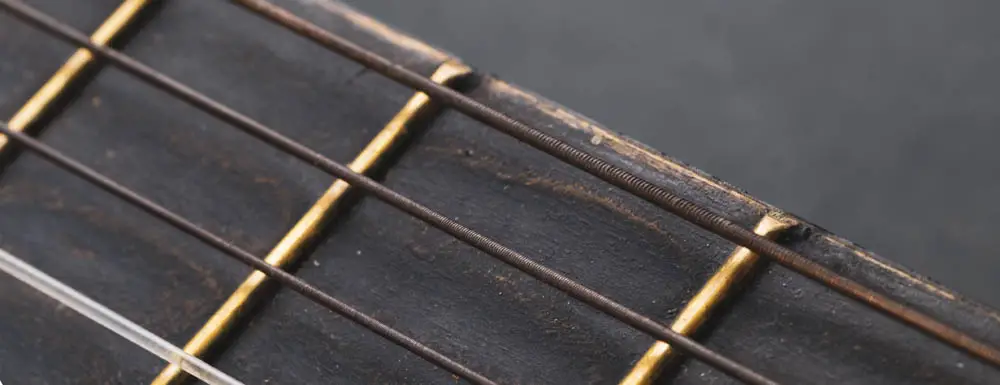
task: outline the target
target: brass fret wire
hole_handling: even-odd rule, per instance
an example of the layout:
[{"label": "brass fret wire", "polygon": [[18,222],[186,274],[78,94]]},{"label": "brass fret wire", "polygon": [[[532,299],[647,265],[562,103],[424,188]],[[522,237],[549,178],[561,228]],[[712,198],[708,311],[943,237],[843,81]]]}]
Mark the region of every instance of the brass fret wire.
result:
[{"label": "brass fret wire", "polygon": [[[332,216],[350,188],[350,184],[338,179],[317,201],[279,242],[264,260],[274,267],[284,268],[295,262],[305,247],[320,231],[323,225]],[[219,341],[253,303],[267,279],[266,275],[259,271],[253,271],[185,346],[183,351],[200,358]],[[417,92],[348,166],[355,172],[363,174],[369,172],[396,147],[407,136],[411,123],[440,109],[425,93]],[[447,85],[470,73],[472,69],[459,62],[450,60],[443,63],[431,77],[434,82]],[[172,364],[162,370],[158,376],[152,381],[151,385],[181,384],[188,375],[176,365]]]},{"label": "brass fret wire", "polygon": [[[759,255],[743,247],[738,247],[701,289],[689,302],[671,325],[672,330],[691,337],[709,318],[711,312],[729,296],[739,289],[742,280],[750,274],[758,264]],[[678,361],[679,353],[666,342],[656,341],[618,385],[650,385],[667,366]],[[774,240],[778,235],[796,224],[793,220],[766,214],[757,224],[754,233]]]},{"label": "brass fret wire", "polygon": [[[379,335],[401,347],[449,372],[474,384],[497,385],[493,381],[471,369],[342,301],[328,294],[290,273],[270,265],[261,258],[202,228],[189,220],[124,186],[69,156],[26,134],[10,130],[4,122],[0,122],[0,134],[9,136],[16,143],[54,165],[160,220],[166,224],[197,239],[207,245],[223,253],[227,257],[261,271],[285,287],[298,293],[315,303]],[[364,177],[354,178],[357,174],[343,166],[350,174],[346,179],[357,185],[360,179],[364,184],[371,180]]]},{"label": "brass fret wire", "polygon": [[[542,264],[394,190],[283,135],[271,128],[116,50],[94,44],[86,36],[65,23],[16,0],[0,0],[0,8],[23,21],[58,38],[88,48],[120,69],[192,106],[204,111],[242,131],[350,184],[418,219],[441,230],[499,260],[617,319],[673,345],[738,379],[755,384],[772,384],[776,382],[714,350],[710,349]],[[440,353],[323,292],[283,270],[274,267],[250,253],[201,228],[195,224],[130,190],[72,158],[24,134],[7,129],[5,124],[0,126],[0,132],[15,138],[20,144],[70,172],[138,207],[223,252],[228,256],[263,271],[309,299],[362,325],[425,359],[474,383],[493,384],[491,380]],[[419,89],[432,96],[444,90],[460,95],[451,89],[421,77],[433,87]],[[404,69],[398,64],[391,64],[397,69]]]},{"label": "brass fret wire", "polygon": [[197,358],[191,356],[169,342],[62,282],[44,273],[6,250],[0,249],[0,271],[54,300],[62,307],[69,308],[109,331],[150,353],[168,362],[174,362],[183,367],[186,371],[210,385],[243,385],[243,383]]},{"label": "brass fret wire", "polygon": [[[569,145],[417,75],[347,41],[343,53],[384,74],[409,84],[474,117],[497,128],[527,135],[517,137],[564,160],[654,203],[716,234],[776,260],[783,265],[900,320],[994,365],[1000,365],[1000,351],[950,326],[830,270],[731,222],[704,208],[671,193],[622,169],[583,152]],[[745,381],[766,384],[770,381],[749,369],[591,290],[545,266],[535,263],[526,257],[365,177],[281,135],[269,128],[113,50],[92,44],[86,37],[68,26],[13,0],[0,0],[0,6],[13,11],[14,15],[60,38],[87,47],[112,61],[117,66],[188,103],[203,109],[245,131],[331,174],[350,181],[356,186],[430,224],[434,225],[497,258],[643,331],[666,340],[713,365]],[[116,189],[112,181],[92,173],[77,162],[23,135],[5,130],[37,151],[45,151],[62,165],[98,184],[147,205],[134,193]],[[233,256],[296,285],[294,277],[261,261],[252,260],[248,253],[233,249]],[[172,224],[190,229],[221,249],[230,250],[231,246],[195,229],[195,225],[171,216]],[[341,309],[333,299],[325,298],[303,286],[302,291],[331,308]],[[296,21],[297,32],[310,34],[318,30]],[[399,340],[413,351],[425,351],[410,341]],[[334,41],[333,35],[322,35],[317,40],[326,43]],[[266,16],[291,15],[277,9]],[[161,208],[148,205],[151,210]],[[456,366],[442,358],[451,367]]]},{"label": "brass fret wire", "polygon": [[[39,118],[59,96],[63,94],[69,85],[79,77],[87,66],[93,62],[93,55],[87,48],[79,48],[70,57],[11,118],[7,123],[10,129],[22,132]],[[93,33],[90,38],[96,45],[106,45],[123,31],[131,22],[135,20],[142,9],[149,4],[151,0],[125,0]],[[0,153],[5,149],[9,139],[5,136],[0,136]]]},{"label": "brass fret wire", "polygon": [[[1000,367],[1000,350],[939,319],[893,297],[879,293],[866,285],[840,274],[818,262],[756,234],[729,219],[670,190],[561,139],[527,124],[483,103],[429,81],[421,76],[339,35],[333,33],[266,0],[233,0],[236,4],[291,31],[400,83],[429,94],[436,100],[470,117],[649,202],[681,218],[729,241],[752,250],[801,275],[817,282],[945,343],[950,345],[996,367]],[[672,337],[681,336],[671,330],[664,328]],[[691,341],[682,337],[683,345]],[[1,4],[12,0],[0,0]]]}]

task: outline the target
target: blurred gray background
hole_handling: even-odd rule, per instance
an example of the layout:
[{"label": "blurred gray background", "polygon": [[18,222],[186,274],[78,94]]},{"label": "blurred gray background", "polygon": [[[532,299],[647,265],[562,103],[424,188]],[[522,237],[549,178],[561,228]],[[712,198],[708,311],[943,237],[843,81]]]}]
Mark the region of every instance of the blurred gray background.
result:
[{"label": "blurred gray background", "polygon": [[546,96],[664,152],[730,182],[771,203],[795,213],[985,303],[1000,308],[1000,238],[993,220],[1000,216],[997,143],[1000,118],[1000,45],[1000,2],[919,0],[755,0],[642,1],[556,0],[348,0],[355,7],[460,56],[473,65]]}]

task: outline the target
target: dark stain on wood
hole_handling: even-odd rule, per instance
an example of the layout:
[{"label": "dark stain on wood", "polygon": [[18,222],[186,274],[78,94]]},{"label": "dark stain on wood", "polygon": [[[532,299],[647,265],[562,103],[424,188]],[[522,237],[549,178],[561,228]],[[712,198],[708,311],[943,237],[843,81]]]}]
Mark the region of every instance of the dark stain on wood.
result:
[{"label": "dark stain on wood", "polygon": [[[652,342],[650,338],[367,196],[340,217],[297,272],[302,278],[504,384],[614,384]],[[447,112],[382,176],[387,185],[665,323],[702,284],[734,246],[457,113]],[[259,255],[264,255],[333,179],[115,71],[103,71],[48,127],[40,138]],[[12,163],[0,181],[0,245],[175,343],[183,344],[248,272],[246,268],[26,153]],[[220,2],[169,2],[128,45],[126,52],[338,160],[350,160],[413,92]],[[908,383],[995,383],[998,372],[779,267],[770,266],[699,336],[708,345],[785,382]],[[456,383],[455,377],[288,291],[279,289],[216,362],[220,367],[247,383]],[[133,383],[147,381],[163,366],[154,358],[10,279],[0,279],[0,305],[10,316],[0,318],[0,377],[16,383]],[[484,77],[469,95],[538,128],[546,130],[749,227],[771,207],[707,175],[617,135],[564,108],[490,77]],[[785,242],[819,262],[995,344],[1000,344],[997,312],[961,298],[809,223]],[[322,1],[282,0],[325,26],[428,75],[444,56],[339,7]],[[729,378],[692,360],[663,379],[677,383],[732,383]],[[47,74],[72,50],[38,54],[17,45],[0,47],[21,53],[25,61],[1,61]],[[6,79],[2,89],[29,90],[43,80]],[[29,91],[6,93],[0,105],[8,109]]]}]

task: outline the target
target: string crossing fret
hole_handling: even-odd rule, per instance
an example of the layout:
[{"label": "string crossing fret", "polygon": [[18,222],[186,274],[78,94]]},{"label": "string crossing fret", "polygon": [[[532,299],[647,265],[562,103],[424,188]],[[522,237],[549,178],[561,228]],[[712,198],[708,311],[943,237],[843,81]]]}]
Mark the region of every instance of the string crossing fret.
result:
[{"label": "string crossing fret", "polygon": [[264,0],[233,0],[238,4],[249,10],[329,49],[366,66],[400,83],[427,93],[440,102],[466,115],[562,161],[614,185],[720,237],[764,256],[801,275],[817,282],[951,346],[994,366],[1000,367],[1000,350],[973,337],[953,326],[893,298],[879,293],[860,283],[842,275],[807,257],[754,233],[729,219],[648,180],[487,106],[464,95],[436,84],[413,72],[291,13],[287,10]]},{"label": "string crossing fret", "polygon": [[[282,270],[300,258],[310,241],[321,231],[322,225],[336,213],[350,189],[349,183],[338,179],[301,218],[270,252],[264,260],[269,264]],[[395,149],[399,148],[415,122],[428,117],[440,110],[426,94],[417,92],[348,166],[356,173],[365,174],[370,172]],[[257,300],[267,279],[266,274],[254,270],[185,346],[184,351],[200,358],[214,345],[219,344],[226,333]],[[456,61],[449,60],[443,63],[430,78],[437,83],[451,85],[471,72],[470,68]],[[170,364],[153,380],[152,385],[180,384],[185,377],[184,372],[176,365]]]},{"label": "string crossing fret", "polygon": [[[710,313],[727,298],[735,294],[744,279],[758,266],[759,256],[745,247],[738,247],[701,289],[689,302],[671,325],[672,330],[691,337],[709,319]],[[679,353],[666,342],[657,341],[647,351],[626,376],[618,385],[650,385],[667,366],[678,361]],[[768,214],[759,221],[754,230],[758,235],[773,239],[796,224],[793,220],[782,218]]]},{"label": "string crossing fret", "polygon": [[242,385],[242,383],[199,359],[184,353],[181,349],[95,301],[69,286],[37,269],[5,250],[0,249],[0,270],[28,285],[65,306],[75,311],[166,361],[176,364],[186,372],[211,385]]},{"label": "string crossing fret", "polygon": [[[478,232],[324,156],[310,148],[283,135],[269,127],[118,51],[93,44],[86,36],[67,25],[22,3],[10,0],[0,0],[0,8],[11,11],[14,16],[56,37],[86,47],[126,72],[194,107],[200,109],[280,150],[339,178],[408,214],[453,236],[495,258],[611,316],[659,339],[665,340],[734,377],[752,384],[772,384],[776,382],[720,353],[706,347],[572,279]],[[363,325],[430,361],[476,383],[493,383],[481,375],[296,278],[216,236],[185,219],[86,167],[77,161],[29,137],[7,129],[5,125],[0,125],[0,131],[16,139],[25,147],[94,184],[139,207],[234,258],[265,272],[314,301]],[[420,76],[434,86],[434,93],[421,90],[432,96],[442,90],[462,95]],[[395,63],[392,68],[403,68]]]},{"label": "string crossing fret", "polygon": [[[669,340],[671,349],[690,350],[692,354],[742,379],[756,383],[769,381],[754,372],[666,327],[648,319],[528,257],[426,207],[366,177],[354,169],[337,163],[210,98],[122,54],[87,41],[86,37],[52,19],[31,10],[19,9],[21,18],[62,38],[90,48],[127,72],[247,132],[264,141],[364,190],[384,201],[555,287],[592,306],[660,339]],[[880,294],[797,253],[774,243],[741,227],[697,204],[594,156],[588,154],[559,139],[512,119],[488,106],[470,103],[467,97],[419,76],[419,81],[401,81],[431,95],[435,100],[474,112],[473,117],[601,178],[719,235],[776,260],[795,271],[862,302],[991,363],[1000,362],[996,349],[967,335],[950,325],[929,316],[893,298]],[[324,293],[319,292],[288,274],[211,235],[127,190],[116,191],[119,197],[141,205],[157,216],[271,275],[325,306],[348,313],[353,310]],[[40,152],[47,153],[47,157],[111,191],[117,188],[113,181],[80,167],[78,163],[19,134],[11,133],[11,137]],[[406,79],[411,73],[401,66],[378,56],[337,51],[390,77]],[[436,357],[423,346],[393,332],[383,325],[371,328],[424,357],[448,369],[466,369],[443,357]],[[335,38],[307,28],[313,39],[327,45],[336,43]],[[10,9],[25,8],[15,1],[0,0],[0,7]],[[372,322],[365,314],[352,314],[359,323]],[[246,0],[238,2],[267,3]]]},{"label": "string crossing fret", "polygon": [[[66,91],[70,84],[77,80],[84,71],[93,61],[94,55],[86,48],[79,48],[74,53],[10,119],[7,124],[12,130],[23,132],[32,124]],[[149,4],[151,0],[126,0],[97,28],[90,38],[94,44],[106,46],[132,23],[144,8]],[[0,136],[0,153],[7,147],[8,139],[4,136]]]}]

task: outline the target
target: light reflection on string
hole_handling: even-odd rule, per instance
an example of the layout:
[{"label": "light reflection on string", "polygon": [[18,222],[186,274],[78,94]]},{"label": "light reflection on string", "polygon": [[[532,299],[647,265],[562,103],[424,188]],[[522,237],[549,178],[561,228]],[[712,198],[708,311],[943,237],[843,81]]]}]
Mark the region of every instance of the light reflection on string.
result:
[{"label": "light reflection on string", "polygon": [[186,372],[210,385],[242,385],[242,383],[201,360],[186,353],[184,351],[63,283],[28,264],[5,250],[0,249],[0,270],[41,292],[69,308],[92,320],[100,325],[170,363],[180,366]]}]

